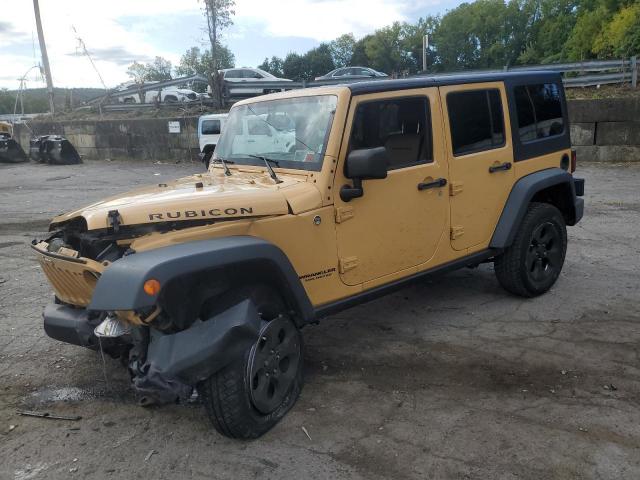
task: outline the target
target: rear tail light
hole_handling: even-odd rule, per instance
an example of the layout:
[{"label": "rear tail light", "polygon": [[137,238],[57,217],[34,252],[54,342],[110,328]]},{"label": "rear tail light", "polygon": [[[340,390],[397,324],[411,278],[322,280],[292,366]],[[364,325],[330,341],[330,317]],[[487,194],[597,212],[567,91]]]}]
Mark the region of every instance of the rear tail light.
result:
[{"label": "rear tail light", "polygon": [[571,153],[570,172],[570,173],[574,173],[576,171],[577,163],[577,159],[576,150],[572,148]]}]

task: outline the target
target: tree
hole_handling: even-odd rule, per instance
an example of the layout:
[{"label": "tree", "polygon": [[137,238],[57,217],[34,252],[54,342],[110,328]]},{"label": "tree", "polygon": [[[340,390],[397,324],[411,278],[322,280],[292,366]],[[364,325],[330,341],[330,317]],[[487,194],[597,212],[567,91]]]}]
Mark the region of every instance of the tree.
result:
[{"label": "tree", "polygon": [[370,60],[368,66],[376,70],[384,72],[388,74],[400,74],[411,69],[411,53],[405,49],[406,45],[404,44],[402,35],[403,31],[403,27],[398,21],[390,26],[378,30],[366,39],[364,43],[366,57]]},{"label": "tree", "polygon": [[329,44],[325,43],[321,43],[319,46],[309,51],[304,55],[303,60],[305,67],[305,80],[313,80],[315,77],[323,75],[331,71],[335,68]]},{"label": "tree", "polygon": [[603,6],[591,11],[585,11],[579,16],[575,25],[564,47],[565,56],[568,60],[575,61],[582,61],[595,57],[596,52],[594,48],[594,42],[599,35],[610,16],[607,10]]},{"label": "tree", "polygon": [[329,47],[331,55],[335,68],[350,66],[353,55],[356,42],[354,35],[352,33],[348,33],[341,36],[329,43]]},{"label": "tree", "polygon": [[170,80],[172,77],[171,73],[172,69],[172,65],[171,62],[161,57],[155,57],[154,62],[143,64],[136,61],[127,68],[127,75],[133,78],[136,83],[141,83],[151,81],[159,81]]},{"label": "tree", "polygon": [[[208,76],[213,68],[213,60],[209,50],[202,51],[197,47],[190,47],[182,56],[179,64],[176,68],[176,76],[189,76],[198,75]],[[219,57],[219,62],[220,69],[233,68],[235,64],[235,58],[232,52],[224,45],[218,45]]]},{"label": "tree", "polygon": [[620,9],[606,25],[594,42],[594,51],[601,57],[614,56],[618,58],[623,57],[628,57],[640,53],[640,3],[636,3]]},{"label": "tree", "polygon": [[291,79],[295,81],[301,81],[307,79],[306,63],[301,55],[293,52],[289,52],[286,56],[283,62],[283,74],[285,78]]},{"label": "tree", "polygon": [[233,23],[231,18],[234,13],[235,0],[202,0],[204,4],[204,12],[207,22],[207,28],[210,45],[212,68],[209,77],[209,83],[211,88],[212,96],[218,107],[222,107],[223,100],[222,95],[221,80],[219,72],[222,64],[222,56],[220,38],[222,31]]},{"label": "tree", "polygon": [[[416,24],[402,23],[401,40],[401,49],[408,53],[407,61],[410,73],[415,73],[422,70],[423,41],[424,35],[429,35],[431,43],[433,39],[433,35],[439,21],[438,17],[429,16],[425,18],[420,18]],[[427,64],[429,69],[434,66],[436,60],[434,51],[430,49],[427,52]]]},{"label": "tree", "polygon": [[284,63],[283,59],[276,56],[272,56],[271,60],[265,58],[264,62],[257,67],[277,77],[282,77],[284,74],[283,69]]}]

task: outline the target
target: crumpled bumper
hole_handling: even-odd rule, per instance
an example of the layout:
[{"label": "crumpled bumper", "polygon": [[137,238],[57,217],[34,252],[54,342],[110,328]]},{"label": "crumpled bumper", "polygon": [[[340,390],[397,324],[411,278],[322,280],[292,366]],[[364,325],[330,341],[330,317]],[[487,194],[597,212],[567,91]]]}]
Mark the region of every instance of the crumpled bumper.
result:
[{"label": "crumpled bumper", "polygon": [[[132,335],[116,338],[102,338],[101,342],[104,349],[131,345],[134,354],[130,356],[129,368],[133,376],[132,381],[135,390],[147,400],[140,403],[165,403],[188,398],[193,387],[244,354],[257,341],[261,325],[261,319],[252,300],[244,300],[204,322],[199,320],[186,330],[172,334],[166,334],[149,327],[133,327]],[[91,318],[87,309],[77,309],[62,305],[51,304],[44,309],[44,328],[48,336],[64,342],[97,350],[100,346],[94,330],[100,318]],[[141,334],[143,329],[148,330],[148,334]],[[138,339],[146,339],[143,343]]]}]

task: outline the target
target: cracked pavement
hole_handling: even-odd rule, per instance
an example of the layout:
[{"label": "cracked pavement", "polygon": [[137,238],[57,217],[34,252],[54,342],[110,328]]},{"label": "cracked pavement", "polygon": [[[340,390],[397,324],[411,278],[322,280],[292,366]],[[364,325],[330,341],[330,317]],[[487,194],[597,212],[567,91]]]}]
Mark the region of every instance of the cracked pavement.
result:
[{"label": "cracked pavement", "polygon": [[[640,165],[580,165],[578,175],[586,178],[586,212],[582,223],[569,229],[569,247],[563,272],[552,292],[530,301],[510,296],[499,287],[489,264],[412,285],[393,294],[333,316],[305,329],[305,388],[296,406],[275,429],[257,441],[243,442],[226,439],[212,430],[197,399],[187,405],[139,408],[128,388],[128,375],[118,361],[107,358],[104,368],[98,353],[50,340],[42,330],[41,310],[53,295],[28,246],[32,237],[43,236],[51,216],[135,186],[162,181],[200,171],[199,164],[89,163],[80,166],[0,165],[0,460],[0,479],[151,478],[381,479],[385,478],[520,479],[640,479],[640,372],[639,367],[640,305]],[[19,408],[83,417],[78,422],[17,416]]]}]

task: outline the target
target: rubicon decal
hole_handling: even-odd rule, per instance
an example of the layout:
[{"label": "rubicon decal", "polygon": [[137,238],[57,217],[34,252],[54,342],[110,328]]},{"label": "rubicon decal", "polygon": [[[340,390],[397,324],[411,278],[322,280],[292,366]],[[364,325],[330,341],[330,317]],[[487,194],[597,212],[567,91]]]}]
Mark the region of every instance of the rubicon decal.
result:
[{"label": "rubicon decal", "polygon": [[206,218],[224,216],[244,216],[253,214],[253,207],[245,207],[235,208],[231,207],[224,209],[206,209],[196,210],[176,211],[157,213],[149,213],[149,221],[160,220],[190,219],[197,218]]}]

